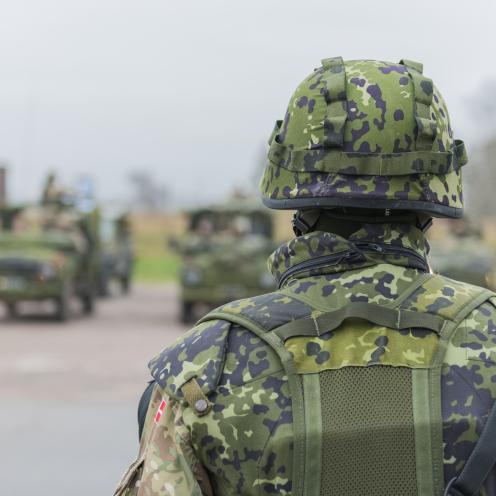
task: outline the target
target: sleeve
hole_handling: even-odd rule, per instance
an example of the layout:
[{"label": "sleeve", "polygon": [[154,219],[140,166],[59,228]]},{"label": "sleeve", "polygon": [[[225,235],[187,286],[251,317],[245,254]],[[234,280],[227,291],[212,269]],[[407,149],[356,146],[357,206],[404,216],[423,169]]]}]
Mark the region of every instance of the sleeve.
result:
[{"label": "sleeve", "polygon": [[191,435],[189,429],[184,425],[182,416],[183,412],[181,404],[165,395],[159,386],[155,384],[151,397],[143,428],[139,452],[137,459],[127,470],[113,496],[213,496],[211,485],[206,471],[194,451],[191,441]]}]

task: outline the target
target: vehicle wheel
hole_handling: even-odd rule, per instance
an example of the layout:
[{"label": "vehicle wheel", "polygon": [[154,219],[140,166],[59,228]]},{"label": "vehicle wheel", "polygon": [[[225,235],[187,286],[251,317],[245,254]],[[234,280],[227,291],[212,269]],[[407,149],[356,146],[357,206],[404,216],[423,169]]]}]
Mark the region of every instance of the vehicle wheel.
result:
[{"label": "vehicle wheel", "polygon": [[83,313],[87,315],[89,315],[93,313],[95,308],[94,301],[94,297],[92,293],[88,293],[82,296],[81,295],[81,300],[83,308]]},{"label": "vehicle wheel", "polygon": [[105,276],[103,276],[100,278],[98,290],[99,296],[104,297],[110,296],[109,278]]},{"label": "vehicle wheel", "polygon": [[130,291],[130,279],[129,275],[124,275],[126,276],[121,277],[120,281],[121,285],[121,293],[125,295],[129,293]]},{"label": "vehicle wheel", "polygon": [[18,306],[16,302],[9,302],[5,304],[6,312],[8,317],[13,319],[17,317],[18,317],[19,314],[18,310]]},{"label": "vehicle wheel", "polygon": [[64,322],[68,320],[70,312],[70,296],[69,292],[66,288],[61,294],[55,301],[56,308],[55,312],[55,316],[56,320],[60,322]]},{"label": "vehicle wheel", "polygon": [[194,303],[192,302],[187,301],[183,301],[181,307],[181,321],[183,324],[187,324],[191,323],[194,319],[194,312],[193,314],[194,307]]}]

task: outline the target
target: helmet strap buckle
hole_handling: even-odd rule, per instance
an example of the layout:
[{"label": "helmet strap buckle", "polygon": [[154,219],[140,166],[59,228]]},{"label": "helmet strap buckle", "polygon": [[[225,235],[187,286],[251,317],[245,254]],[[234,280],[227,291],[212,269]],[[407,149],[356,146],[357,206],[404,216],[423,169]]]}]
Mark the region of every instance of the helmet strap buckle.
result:
[{"label": "helmet strap buckle", "polygon": [[321,212],[318,210],[309,210],[305,211],[296,211],[293,217],[292,222],[292,226],[295,236],[300,236],[306,234],[314,227],[317,222]]},{"label": "helmet strap buckle", "polygon": [[298,211],[294,213],[292,221],[292,227],[294,234],[298,237],[305,233],[307,233],[309,229],[309,226],[300,218],[299,213]]}]

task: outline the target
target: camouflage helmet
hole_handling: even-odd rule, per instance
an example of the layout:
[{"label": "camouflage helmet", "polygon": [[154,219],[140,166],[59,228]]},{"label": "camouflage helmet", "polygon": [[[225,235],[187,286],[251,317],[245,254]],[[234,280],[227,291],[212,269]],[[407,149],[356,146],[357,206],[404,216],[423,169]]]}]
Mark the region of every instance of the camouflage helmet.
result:
[{"label": "camouflage helmet", "polygon": [[260,184],[264,204],[273,209],[294,209],[350,207],[373,209],[417,211],[438,217],[460,217],[463,212],[461,177],[461,167],[468,162],[463,142],[454,139],[445,102],[430,78],[424,77],[422,64],[403,59],[399,64],[370,60],[343,61],[341,57],[322,60],[322,64],[300,84],[291,99],[284,121],[278,121],[270,139],[269,160]]}]

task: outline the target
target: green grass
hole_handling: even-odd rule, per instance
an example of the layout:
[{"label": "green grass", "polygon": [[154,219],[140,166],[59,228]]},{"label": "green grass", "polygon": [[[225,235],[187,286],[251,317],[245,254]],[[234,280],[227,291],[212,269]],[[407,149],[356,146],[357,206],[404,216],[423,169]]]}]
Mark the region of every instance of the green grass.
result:
[{"label": "green grass", "polygon": [[146,282],[164,282],[177,280],[179,268],[179,257],[165,252],[162,256],[157,256],[137,257],[134,269],[134,276],[137,281]]}]

